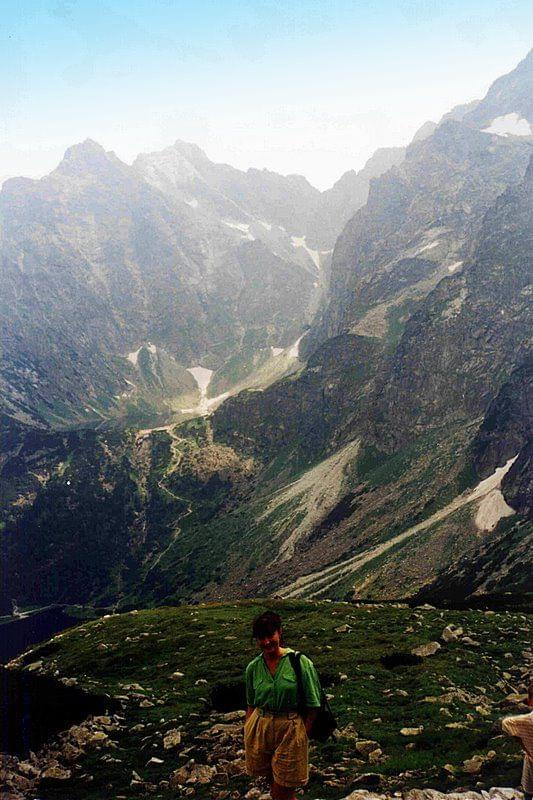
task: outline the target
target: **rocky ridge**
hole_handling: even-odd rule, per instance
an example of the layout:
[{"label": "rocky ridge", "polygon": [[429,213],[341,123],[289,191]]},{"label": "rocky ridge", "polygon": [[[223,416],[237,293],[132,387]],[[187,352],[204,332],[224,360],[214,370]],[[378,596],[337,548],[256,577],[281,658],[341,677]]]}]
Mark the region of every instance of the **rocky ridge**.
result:
[{"label": "rocky ridge", "polygon": [[235,353],[293,344],[315,310],[320,291],[317,281],[317,267],[306,252],[292,246],[280,255],[263,240],[224,223],[220,218],[200,213],[148,184],[138,172],[92,141],[70,148],[57,170],[41,180],[11,179],[5,183],[0,194],[1,229],[3,350],[2,379],[4,412],[26,423],[60,426],[67,422],[88,423],[119,415],[122,407],[140,402],[156,408],[163,399],[182,396],[183,407],[196,387],[183,367],[199,362],[221,367]]}]

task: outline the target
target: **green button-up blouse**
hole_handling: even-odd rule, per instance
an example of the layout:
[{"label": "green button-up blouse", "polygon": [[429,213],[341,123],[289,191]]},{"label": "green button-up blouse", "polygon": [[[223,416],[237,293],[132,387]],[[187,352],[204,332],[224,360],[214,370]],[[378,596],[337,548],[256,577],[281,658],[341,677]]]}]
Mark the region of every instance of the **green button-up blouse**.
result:
[{"label": "green button-up blouse", "polygon": [[[296,710],[298,705],[298,691],[297,678],[288,656],[289,652],[295,652],[285,647],[275,673],[272,677],[262,653],[253,659],[246,668],[246,693],[248,706],[260,708],[271,711],[281,711]],[[318,675],[312,661],[302,653],[300,659],[305,703],[308,708],[321,706],[321,693]]]}]

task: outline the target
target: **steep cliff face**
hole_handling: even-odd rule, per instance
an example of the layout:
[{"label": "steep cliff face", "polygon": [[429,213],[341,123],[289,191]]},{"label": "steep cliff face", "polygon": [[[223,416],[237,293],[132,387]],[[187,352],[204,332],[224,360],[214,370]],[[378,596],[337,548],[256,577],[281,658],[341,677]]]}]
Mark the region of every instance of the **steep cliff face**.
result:
[{"label": "steep cliff face", "polygon": [[338,236],[356,211],[364,206],[367,201],[372,180],[381,176],[393,167],[402,163],[405,157],[406,147],[392,147],[390,148],[380,148],[370,157],[360,171],[351,170],[342,175],[340,179],[329,189],[322,193],[316,216],[311,223],[308,237],[309,241],[323,241],[332,248]]},{"label": "steep cliff face", "polygon": [[452,110],[433,130],[433,126],[416,136],[406,152],[404,160],[371,183],[368,201],[346,225],[336,244],[333,256],[330,300],[327,308],[308,339],[307,353],[326,338],[344,331],[397,339],[399,331],[420,302],[442,277],[460,270],[470,254],[469,248],[479,229],[484,214],[505,189],[522,178],[528,162],[533,142],[533,55],[533,50],[511,73],[495,81],[483,99]]},{"label": "steep cliff face", "polygon": [[227,401],[215,413],[212,420],[213,428],[216,437],[268,461],[282,451],[293,450],[299,453],[304,460],[312,460],[333,450],[356,434],[364,416],[374,374],[381,359],[382,349],[378,341],[350,334],[345,334],[331,339],[315,352],[300,373],[275,384],[261,392],[246,391]]},{"label": "steep cliff face", "polygon": [[521,184],[506,191],[487,214],[470,262],[461,274],[443,280],[408,323],[405,332],[392,360],[388,374],[380,388],[375,425],[375,437],[390,447],[397,447],[419,433],[462,420],[470,420],[482,414],[514,368],[522,363],[531,349],[533,325],[532,280],[533,270],[533,160]]},{"label": "steep cliff face", "polygon": [[514,370],[489,407],[472,447],[476,469],[483,478],[500,465],[512,458],[516,459],[502,482],[502,492],[506,502],[524,518],[533,519],[533,361],[529,353],[524,363]]},{"label": "steep cliff face", "polygon": [[[30,433],[20,420],[10,431],[8,453],[0,465],[7,480],[5,522],[13,572],[8,591],[20,584],[25,602],[78,598],[113,602],[206,599],[281,591],[288,596],[361,596],[396,598],[415,593],[426,598],[510,590],[523,593],[530,564],[532,489],[531,416],[533,165],[529,136],[481,130],[488,120],[469,118],[485,101],[457,110],[426,137],[418,137],[401,162],[372,182],[368,202],[347,225],[335,248],[330,304],[321,321],[302,342],[307,362],[292,362],[293,374],[261,391],[244,391],[224,403],[210,419],[143,431],[138,436],[72,433],[76,440]],[[57,174],[44,182],[7,182],[10,217],[2,229],[6,294],[3,308],[10,321],[5,378],[9,413],[43,426],[79,413],[79,401],[92,391],[96,410],[111,393],[129,392],[127,379],[147,392],[192,391],[183,361],[223,362],[217,392],[231,384],[236,350],[278,347],[296,339],[327,280],[324,255],[305,227],[318,207],[316,193],[296,179],[214,165],[199,150],[183,145],[142,158],[133,170],[92,145],[69,155]],[[491,95],[490,114],[508,109],[517,96],[516,74]],[[282,201],[282,186],[303,196],[303,207],[292,219]],[[114,571],[95,559],[103,535],[103,552],[118,565]],[[78,568],[80,555],[90,564],[85,577]],[[54,569],[64,584],[49,583]],[[77,224],[63,226],[65,212]]]},{"label": "steep cliff face", "polygon": [[441,124],[430,137],[409,147],[403,163],[372,183],[367,204],[347,225],[337,242],[333,256],[329,306],[309,341],[310,348],[320,340],[347,330],[367,335],[386,337],[394,333],[395,322],[407,316],[441,278],[460,270],[469,254],[469,246],[487,210],[508,185],[520,181],[532,152],[526,141],[492,137],[453,120]]},{"label": "steep cliff face", "polygon": [[502,488],[503,495],[507,503],[519,514],[523,517],[533,521],[533,442],[531,432],[529,439],[522,449],[521,449],[517,458],[503,481]]},{"label": "steep cliff face", "polygon": [[523,364],[515,369],[489,406],[473,444],[474,462],[479,476],[486,477],[493,472],[496,467],[519,454],[533,436],[533,360],[530,354]]},{"label": "steep cliff face", "polygon": [[298,175],[282,176],[267,170],[249,169],[245,172],[225,164],[213,163],[200,148],[193,144],[177,141],[173,145],[160,152],[139,155],[133,165],[137,172],[150,183],[169,194],[185,199],[193,209],[216,214],[219,218],[233,220],[242,218],[244,222],[259,220],[281,228],[291,234],[301,236],[307,233],[310,220],[319,205],[321,193],[303,177]]}]

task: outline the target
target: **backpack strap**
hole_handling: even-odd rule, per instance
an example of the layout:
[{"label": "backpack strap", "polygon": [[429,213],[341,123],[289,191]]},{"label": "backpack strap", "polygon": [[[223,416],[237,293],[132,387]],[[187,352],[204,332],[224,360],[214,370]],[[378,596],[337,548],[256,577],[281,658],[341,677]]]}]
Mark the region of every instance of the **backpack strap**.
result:
[{"label": "backpack strap", "polygon": [[301,652],[295,651],[297,652],[289,652],[289,657],[291,665],[296,675],[297,681],[297,698],[297,707],[300,714],[305,715],[306,707],[305,696],[303,684],[301,664]]}]

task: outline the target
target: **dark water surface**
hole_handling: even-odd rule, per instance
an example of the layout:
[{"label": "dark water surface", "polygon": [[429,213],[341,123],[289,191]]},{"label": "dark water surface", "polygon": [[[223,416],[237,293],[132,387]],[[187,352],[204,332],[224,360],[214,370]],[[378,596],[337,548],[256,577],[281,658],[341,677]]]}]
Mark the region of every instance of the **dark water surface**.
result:
[{"label": "dark water surface", "polygon": [[104,695],[90,694],[76,687],[67,687],[52,678],[0,667],[0,751],[23,757],[27,756],[30,750],[36,751],[58,732],[84,720],[90,714],[100,714],[113,713],[121,709],[118,701]]},{"label": "dark water surface", "polygon": [[[115,700],[104,695],[91,694],[76,687],[67,687],[57,680],[26,671],[10,670],[0,666],[0,751],[23,757],[27,756],[30,750],[36,751],[58,732],[84,720],[90,714],[112,713],[120,709],[120,704]],[[63,606],[51,606],[22,616],[0,621],[0,661],[4,664],[30,647],[45,641],[57,633],[83,621],[68,614]],[[54,648],[54,642],[45,647]]]},{"label": "dark water surface", "polygon": [[47,640],[60,631],[78,624],[82,621],[66,613],[64,606],[50,606],[19,617],[14,617],[4,622],[0,619],[0,664],[4,664],[31,646]]}]

